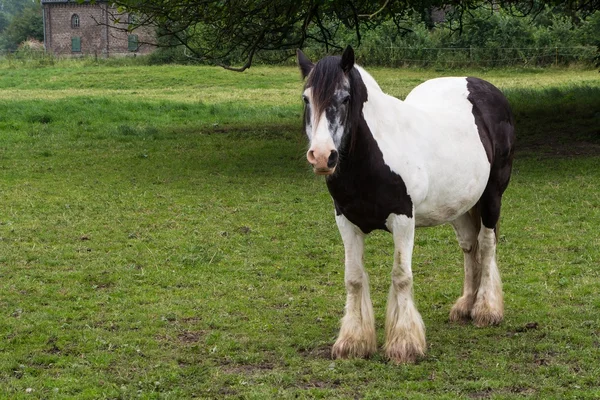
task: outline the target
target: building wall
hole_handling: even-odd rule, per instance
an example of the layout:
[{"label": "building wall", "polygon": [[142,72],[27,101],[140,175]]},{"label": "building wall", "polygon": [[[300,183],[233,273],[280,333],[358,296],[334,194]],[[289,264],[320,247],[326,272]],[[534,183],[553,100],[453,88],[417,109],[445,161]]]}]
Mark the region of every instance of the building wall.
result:
[{"label": "building wall", "polygon": [[[85,3],[81,4],[69,2],[43,2],[46,50],[57,55],[94,55],[107,57],[113,55],[147,54],[154,50],[154,46],[148,45],[154,41],[153,29],[145,27],[139,28],[130,33],[119,30],[113,27],[126,28],[128,15],[124,14],[118,15],[115,8],[109,7],[107,3],[98,2],[94,4]],[[138,46],[134,51],[130,50],[128,38],[130,34],[136,35]],[[81,52],[74,52],[72,48],[72,37],[80,37]],[[72,27],[72,18],[75,13],[79,16],[79,27]],[[121,22],[117,24],[113,23],[114,17],[118,17]]]}]

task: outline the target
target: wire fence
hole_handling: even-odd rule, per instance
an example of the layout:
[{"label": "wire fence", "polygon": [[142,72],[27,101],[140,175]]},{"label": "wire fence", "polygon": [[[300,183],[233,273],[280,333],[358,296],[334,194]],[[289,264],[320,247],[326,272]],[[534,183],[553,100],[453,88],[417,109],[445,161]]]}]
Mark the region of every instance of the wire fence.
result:
[{"label": "wire fence", "polygon": [[[372,47],[362,46],[355,49],[359,63],[366,66],[409,67],[436,67],[451,68],[474,67],[533,67],[564,66],[576,64],[593,67],[600,62],[600,49],[595,46],[585,46],[563,47],[556,46],[540,47],[434,47],[400,47],[388,46]],[[55,56],[42,50],[27,49],[8,52],[0,52],[0,60],[28,62],[52,63],[68,56]],[[294,52],[290,50],[261,51],[255,56],[254,64],[294,64]],[[319,50],[314,49],[311,53],[319,54]]]},{"label": "wire fence", "polygon": [[599,55],[597,47],[593,46],[521,48],[505,47],[489,47],[483,48],[471,47],[453,48],[401,47],[361,48],[358,52],[362,62],[388,66],[412,66],[425,67],[429,66],[460,67],[478,66],[487,67],[520,66],[524,67],[543,66],[561,66],[575,64],[583,64],[593,66]]}]

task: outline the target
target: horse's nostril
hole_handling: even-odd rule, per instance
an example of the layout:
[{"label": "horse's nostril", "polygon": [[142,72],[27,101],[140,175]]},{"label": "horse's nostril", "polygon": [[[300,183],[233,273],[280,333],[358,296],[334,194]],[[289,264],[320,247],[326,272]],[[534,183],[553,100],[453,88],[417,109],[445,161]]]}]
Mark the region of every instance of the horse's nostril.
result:
[{"label": "horse's nostril", "polygon": [[309,163],[314,165],[316,162],[316,158],[313,150],[309,150],[307,153],[307,159],[309,162]]},{"label": "horse's nostril", "polygon": [[328,159],[328,160],[327,164],[328,168],[332,168],[336,166],[338,159],[338,153],[336,150],[332,150]]}]

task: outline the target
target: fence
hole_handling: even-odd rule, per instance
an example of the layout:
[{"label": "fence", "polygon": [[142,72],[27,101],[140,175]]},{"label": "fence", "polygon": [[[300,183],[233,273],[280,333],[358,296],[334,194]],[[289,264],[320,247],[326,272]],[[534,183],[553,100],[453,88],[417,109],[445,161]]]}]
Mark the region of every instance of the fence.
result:
[{"label": "fence", "polygon": [[425,67],[429,66],[458,67],[478,66],[483,67],[519,66],[523,67],[580,64],[593,65],[598,56],[598,48],[594,46],[578,46],[574,47],[513,48],[500,47],[474,48],[476,47],[459,48],[394,47],[360,48],[357,52],[363,64],[374,64],[386,66],[414,66]]},{"label": "fence", "polygon": [[[362,65],[396,67],[437,67],[450,68],[473,67],[530,67],[563,66],[574,64],[579,64],[592,67],[600,61],[599,49],[594,46],[522,48],[496,47],[478,48],[474,47],[462,48],[448,47],[444,48],[410,47],[398,47],[388,46],[374,47],[362,46],[355,49],[358,60]],[[29,49],[12,52],[0,52],[0,60],[5,59],[26,63],[37,62],[41,64],[53,64],[56,59],[52,54]],[[278,64],[284,63],[293,64],[294,51],[277,50],[259,52],[254,59],[254,64]],[[316,59],[323,55],[322,50],[318,49],[308,49],[308,53]],[[180,62],[190,62],[181,50]],[[245,62],[240,58],[239,64]]]}]

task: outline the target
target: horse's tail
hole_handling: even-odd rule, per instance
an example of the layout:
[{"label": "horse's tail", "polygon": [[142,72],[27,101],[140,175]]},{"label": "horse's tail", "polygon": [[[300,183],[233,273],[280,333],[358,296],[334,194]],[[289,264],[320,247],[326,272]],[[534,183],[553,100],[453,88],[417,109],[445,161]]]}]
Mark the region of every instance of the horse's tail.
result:
[{"label": "horse's tail", "polygon": [[[476,205],[469,210],[469,213],[475,225],[476,231],[479,235],[481,228],[482,223],[481,216],[481,205],[479,201]],[[495,241],[497,244],[500,230],[500,222],[499,219],[494,229],[495,237]]]}]

